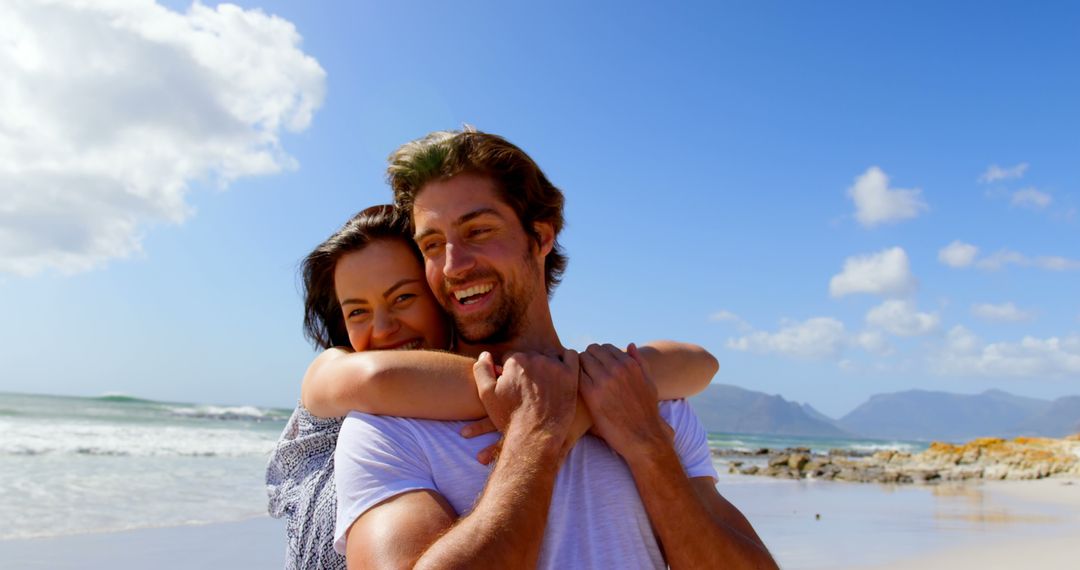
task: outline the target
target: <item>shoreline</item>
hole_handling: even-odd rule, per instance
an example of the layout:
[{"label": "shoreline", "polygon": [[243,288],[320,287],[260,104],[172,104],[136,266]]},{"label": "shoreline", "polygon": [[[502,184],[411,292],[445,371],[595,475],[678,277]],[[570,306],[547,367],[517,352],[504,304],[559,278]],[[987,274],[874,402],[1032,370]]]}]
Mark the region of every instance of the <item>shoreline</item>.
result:
[{"label": "shoreline", "polygon": [[789,479],[819,479],[866,483],[901,484],[917,484],[964,481],[1034,480],[1055,477],[1080,477],[1080,433],[1062,438],[1020,437],[1010,440],[999,438],[981,438],[960,444],[933,442],[923,451],[916,453],[892,450],[881,450],[871,454],[845,449],[831,449],[826,453],[816,452],[806,447],[778,449],[761,448],[751,452],[712,449],[713,458],[728,456],[728,473]]}]

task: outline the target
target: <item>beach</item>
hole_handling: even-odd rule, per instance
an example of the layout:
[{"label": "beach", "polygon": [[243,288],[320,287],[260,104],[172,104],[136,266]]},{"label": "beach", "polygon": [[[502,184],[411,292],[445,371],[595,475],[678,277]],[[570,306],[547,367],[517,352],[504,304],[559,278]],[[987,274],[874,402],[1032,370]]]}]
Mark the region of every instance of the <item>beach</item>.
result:
[{"label": "beach", "polygon": [[[1033,481],[988,482],[983,484],[983,493],[1009,500],[1019,507],[1012,511],[991,512],[986,523],[1015,531],[1010,535],[979,540],[916,555],[891,563],[875,567],[881,570],[909,570],[1018,568],[1065,569],[1080,567],[1080,551],[1077,547],[1077,538],[1080,534],[1080,480],[1044,479]],[[1040,521],[1038,533],[1028,528],[1033,519],[1024,520],[1024,511],[1036,505],[1051,505],[1059,517],[1053,521]]]},{"label": "beach", "polygon": [[165,570],[231,568],[240,569],[282,568],[284,564],[284,523],[268,517],[259,517],[242,521],[212,524],[142,529],[110,533],[94,533],[57,537],[0,541],[0,557],[6,568],[64,570],[82,570],[88,568],[110,568],[120,570],[151,568]]},{"label": "beach", "polygon": [[[284,563],[284,524],[266,516],[265,465],[289,410],[165,403],[119,397],[77,398],[0,394],[0,427],[7,435],[0,443],[0,520],[0,559],[11,568],[278,568]],[[784,569],[863,568],[886,569],[929,568],[1012,568],[1027,564],[1040,568],[1072,568],[1075,536],[1080,536],[1080,479],[1059,477],[1027,481],[971,481],[928,484],[888,484],[777,478],[731,474],[720,450],[804,445],[816,451],[839,448],[866,453],[884,449],[917,451],[927,446],[918,442],[789,438],[710,433],[721,493],[745,513]]]},{"label": "beach", "polygon": [[[965,484],[951,487],[913,486],[899,490],[852,483],[803,482],[734,476],[721,480],[721,491],[746,513],[785,569],[843,568],[893,570],[946,568],[950,570],[1031,567],[1048,569],[1076,567],[1076,536],[1080,535],[1080,481],[1053,479]],[[69,569],[105,567],[123,569],[153,567],[164,570],[187,568],[280,568],[283,564],[283,522],[258,516],[244,521],[56,537],[0,541],[0,558],[13,568]]]}]

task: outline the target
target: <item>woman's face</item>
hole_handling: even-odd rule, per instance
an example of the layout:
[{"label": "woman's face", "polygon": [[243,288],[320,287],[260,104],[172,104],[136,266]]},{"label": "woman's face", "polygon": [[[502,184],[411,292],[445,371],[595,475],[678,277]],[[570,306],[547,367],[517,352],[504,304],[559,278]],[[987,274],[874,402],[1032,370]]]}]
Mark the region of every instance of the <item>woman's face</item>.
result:
[{"label": "woman's face", "polygon": [[345,254],[338,260],[334,273],[335,290],[345,322],[351,345],[355,351],[399,349],[445,349],[449,347],[447,322],[443,313],[427,286],[423,267],[408,243],[395,239],[381,239],[371,243],[361,250]]}]

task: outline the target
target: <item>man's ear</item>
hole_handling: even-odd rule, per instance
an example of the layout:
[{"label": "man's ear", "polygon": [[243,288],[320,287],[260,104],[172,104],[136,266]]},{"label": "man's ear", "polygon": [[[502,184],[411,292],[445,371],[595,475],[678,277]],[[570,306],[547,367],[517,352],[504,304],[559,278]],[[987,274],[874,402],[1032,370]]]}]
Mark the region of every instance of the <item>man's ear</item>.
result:
[{"label": "man's ear", "polygon": [[553,249],[555,242],[555,233],[552,224],[545,222],[533,222],[533,229],[537,238],[538,252],[541,258],[545,258]]}]

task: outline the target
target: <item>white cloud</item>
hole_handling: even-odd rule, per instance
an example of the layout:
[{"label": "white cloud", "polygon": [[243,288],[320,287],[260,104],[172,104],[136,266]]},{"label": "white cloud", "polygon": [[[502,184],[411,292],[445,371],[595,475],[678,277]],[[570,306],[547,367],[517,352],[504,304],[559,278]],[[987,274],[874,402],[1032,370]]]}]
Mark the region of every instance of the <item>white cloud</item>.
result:
[{"label": "white cloud", "polygon": [[891,353],[893,349],[888,343],[884,335],[879,331],[864,331],[855,336],[851,342],[855,345],[869,352],[881,355],[886,355]]},{"label": "white cloud", "polygon": [[946,337],[946,350],[950,353],[964,355],[970,355],[977,351],[980,342],[976,335],[966,328],[961,325],[957,325],[950,329]]},{"label": "white cloud", "polygon": [[936,330],[940,322],[938,315],[918,312],[912,302],[901,300],[888,300],[880,305],[871,309],[866,316],[866,321],[868,325],[882,329],[898,336],[918,336],[927,334]]},{"label": "white cloud", "polygon": [[1000,322],[1017,322],[1031,320],[1033,316],[1030,312],[1019,309],[1013,302],[1008,302],[1001,304],[975,304],[970,308],[973,315],[984,320]]},{"label": "white cloud", "polygon": [[1040,191],[1032,187],[1027,187],[1012,194],[1011,203],[1014,206],[1026,207],[1034,209],[1044,209],[1052,203],[1053,199],[1051,195]]},{"label": "white cloud", "polygon": [[325,73],[315,60],[300,50],[300,37],[290,21],[227,4],[213,8],[197,4],[180,14],[147,0],[85,2],[74,0],[47,2],[0,3],[0,155],[0,271],[29,276],[51,267],[67,274],[87,270],[140,251],[143,231],[156,223],[180,223],[193,213],[185,199],[190,183],[207,180],[223,187],[239,177],[270,174],[296,166],[280,146],[280,133],[306,129],[324,96]]},{"label": "white cloud", "polygon": [[921,189],[888,189],[888,177],[880,168],[873,166],[856,178],[853,186],[848,189],[848,194],[854,202],[856,209],[855,216],[859,223],[865,227],[873,227],[878,225],[917,217],[920,212],[927,209],[927,205],[920,197]]},{"label": "white cloud", "polygon": [[847,341],[845,327],[840,321],[827,317],[815,317],[802,322],[786,322],[775,334],[760,331],[735,339],[728,339],[727,348],[739,351],[748,351],[762,353],[773,353],[804,358],[821,358],[835,356],[841,351]]},{"label": "white cloud", "polygon": [[739,330],[747,330],[751,328],[747,322],[737,315],[727,310],[721,310],[709,316],[709,320],[716,322],[729,322],[735,324]]},{"label": "white cloud", "polygon": [[940,262],[951,267],[957,268],[970,266],[973,262],[979,250],[976,246],[956,240],[940,250],[938,256]]},{"label": "white cloud", "polygon": [[977,267],[988,270],[1000,270],[1009,265],[1015,265],[1023,267],[1034,267],[1047,270],[1055,271],[1080,270],[1080,261],[1059,256],[1044,256],[1032,257],[1010,250],[1001,250],[976,262]]},{"label": "white cloud", "polygon": [[1071,335],[1063,338],[1053,337],[1042,339],[1028,336],[1015,343],[1003,342],[984,344],[973,334],[962,326],[956,326],[949,332],[945,347],[932,363],[938,373],[953,375],[1004,376],[1039,378],[1050,376],[1074,376],[1080,373],[1080,335]]},{"label": "white cloud", "polygon": [[1025,162],[1012,167],[1004,168],[997,165],[992,165],[979,177],[979,181],[985,183],[991,183],[999,180],[1021,178],[1029,167],[1029,164]]},{"label": "white cloud", "polygon": [[866,293],[887,295],[909,293],[917,287],[917,283],[910,271],[910,264],[906,253],[901,247],[894,247],[875,254],[851,257],[845,260],[842,272],[832,277],[829,286],[831,296],[836,297],[858,293]]}]

